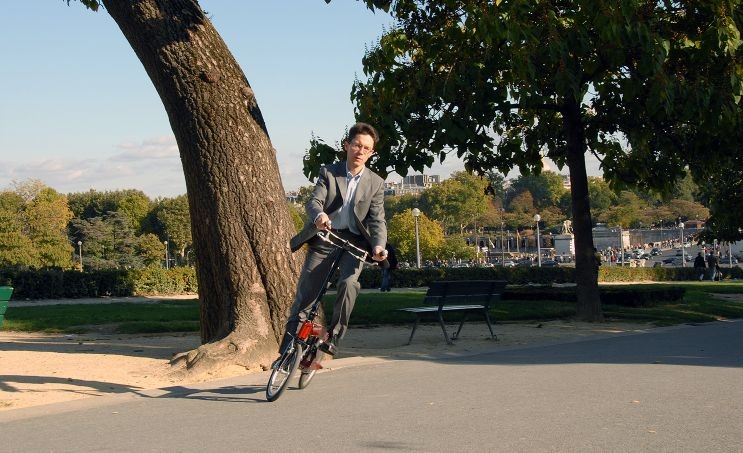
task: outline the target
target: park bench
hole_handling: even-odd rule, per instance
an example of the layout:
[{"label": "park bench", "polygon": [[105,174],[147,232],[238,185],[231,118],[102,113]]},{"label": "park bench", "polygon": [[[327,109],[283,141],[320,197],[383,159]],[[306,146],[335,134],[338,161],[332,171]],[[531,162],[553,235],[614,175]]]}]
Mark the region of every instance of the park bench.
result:
[{"label": "park bench", "polygon": [[[497,339],[492,326],[488,313],[491,302],[499,299],[507,283],[506,281],[488,280],[484,281],[435,281],[430,284],[424,300],[425,306],[404,308],[398,310],[415,314],[415,319],[408,343],[411,343],[417,327],[423,317],[435,315],[441,327],[447,344],[453,344],[452,341],[458,338],[468,314],[473,313],[478,313],[482,314],[489,329],[493,339]],[[443,316],[443,312],[462,312],[462,318],[455,334],[449,338]]]},{"label": "park bench", "polygon": [[9,301],[13,291],[13,287],[0,286],[0,327],[2,326]]}]

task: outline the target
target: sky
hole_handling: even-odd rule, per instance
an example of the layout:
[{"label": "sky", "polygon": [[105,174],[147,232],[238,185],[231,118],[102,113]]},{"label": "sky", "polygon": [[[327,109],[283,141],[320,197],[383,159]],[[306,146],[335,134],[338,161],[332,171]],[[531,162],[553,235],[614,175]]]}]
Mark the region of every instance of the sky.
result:
[{"label": "sky", "polygon": [[[13,182],[34,178],[63,193],[97,190],[139,189],[151,197],[169,197],[186,193],[185,182],[175,140],[162,104],[150,80],[116,24],[105,11],[91,12],[77,2],[35,0],[30,2],[6,2],[3,6],[4,26],[0,28],[0,54],[4,57],[0,72],[0,190],[9,188]],[[278,158],[283,185],[287,191],[311,184],[302,173],[302,160],[313,133],[332,145],[354,121],[350,92],[354,77],[363,78],[361,61],[366,47],[371,47],[393,20],[383,12],[371,13],[358,1],[336,0],[328,4],[321,0],[203,0],[199,1],[242,68],[255,93]],[[425,172],[445,176],[464,168],[460,160],[450,160]],[[399,181],[400,177],[393,174],[387,180]],[[589,165],[589,175],[598,172]]]}]

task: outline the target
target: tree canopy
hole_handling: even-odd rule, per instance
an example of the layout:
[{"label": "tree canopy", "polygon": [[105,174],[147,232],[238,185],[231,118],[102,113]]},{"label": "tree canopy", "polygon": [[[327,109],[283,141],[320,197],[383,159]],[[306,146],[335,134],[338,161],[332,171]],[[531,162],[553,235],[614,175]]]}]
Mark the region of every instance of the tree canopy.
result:
[{"label": "tree canopy", "polygon": [[[539,172],[544,155],[570,170],[573,225],[576,237],[576,275],[579,316],[585,319],[601,319],[593,248],[585,153],[590,152],[599,158],[605,177],[616,188],[634,186],[668,193],[689,165],[705,165],[698,152],[717,142],[714,153],[727,154],[738,145],[725,138],[740,129],[740,107],[743,78],[739,29],[743,18],[738,0],[691,1],[581,0],[565,3],[542,0],[455,0],[444,2],[417,0],[365,0],[367,7],[389,10],[398,21],[362,59],[367,80],[356,80],[352,90],[358,118],[379,126],[382,135],[376,167],[406,174],[409,167],[420,171],[453,153],[462,158],[468,171],[505,173],[518,166],[524,174]],[[327,156],[311,148],[307,162],[315,164]]]}]

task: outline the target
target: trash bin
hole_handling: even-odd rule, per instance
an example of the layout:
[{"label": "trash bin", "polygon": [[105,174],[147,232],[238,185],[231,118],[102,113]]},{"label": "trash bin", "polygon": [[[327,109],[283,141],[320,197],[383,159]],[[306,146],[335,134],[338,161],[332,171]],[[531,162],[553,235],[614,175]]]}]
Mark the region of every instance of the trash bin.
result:
[{"label": "trash bin", "polygon": [[7,311],[8,303],[13,291],[13,287],[2,286],[0,289],[0,327],[2,327],[6,311]]}]

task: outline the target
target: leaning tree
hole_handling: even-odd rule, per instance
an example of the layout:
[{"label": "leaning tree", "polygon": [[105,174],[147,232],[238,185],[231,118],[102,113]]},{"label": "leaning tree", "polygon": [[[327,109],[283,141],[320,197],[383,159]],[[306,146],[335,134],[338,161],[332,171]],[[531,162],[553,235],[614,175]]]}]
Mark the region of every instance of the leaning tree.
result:
[{"label": "leaning tree", "polygon": [[[357,118],[379,126],[382,136],[376,168],[405,174],[409,168],[420,171],[453,153],[463,159],[468,170],[483,173],[496,169],[504,174],[516,166],[524,173],[539,172],[543,155],[569,169],[576,258],[577,305],[579,318],[595,321],[602,319],[594,258],[585,156],[589,152],[599,158],[604,174],[616,190],[624,185],[669,192],[704,143],[739,126],[742,68],[740,54],[741,5],[739,0],[578,0],[567,2],[548,0],[364,0],[368,8],[388,10],[398,21],[363,58],[366,81],[355,81],[351,95],[357,106]],[[333,155],[317,140],[306,159],[307,174]],[[700,131],[710,137],[699,142]]]},{"label": "leaning tree", "polygon": [[96,10],[102,5],[118,25],[144,67],[163,103],[178,145],[186,182],[195,250],[197,254],[202,346],[180,357],[191,370],[208,369],[218,364],[233,362],[249,367],[268,364],[275,354],[288,307],[293,298],[301,260],[291,254],[288,243],[294,227],[286,206],[276,156],[254,94],[245,76],[218,33],[195,0],[80,0],[88,8]]}]

